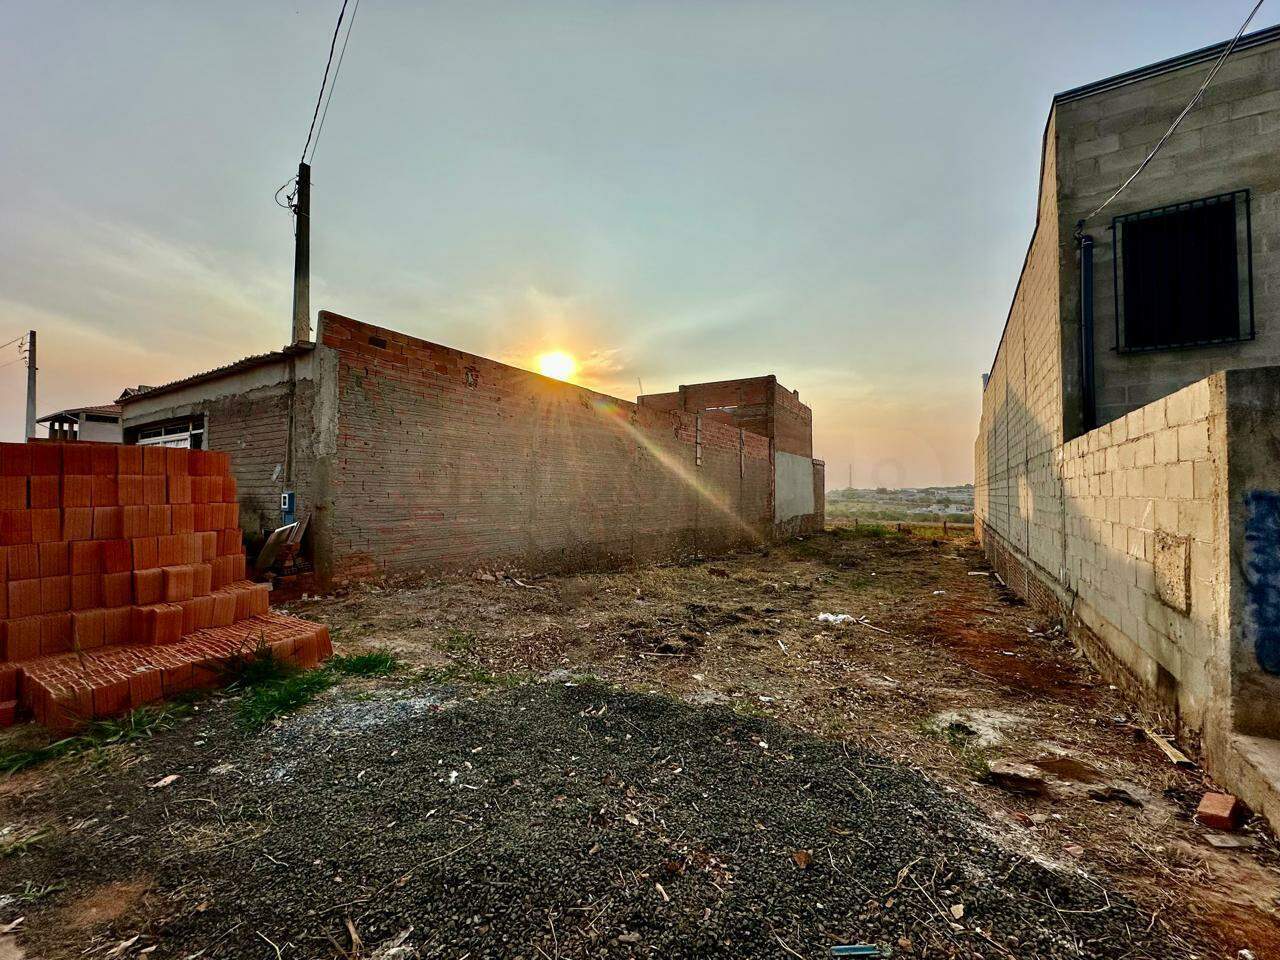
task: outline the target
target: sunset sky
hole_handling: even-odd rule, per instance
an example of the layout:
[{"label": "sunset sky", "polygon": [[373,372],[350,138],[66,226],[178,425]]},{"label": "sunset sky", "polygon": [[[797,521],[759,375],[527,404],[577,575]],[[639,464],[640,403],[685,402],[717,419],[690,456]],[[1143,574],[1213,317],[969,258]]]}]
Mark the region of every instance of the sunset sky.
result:
[{"label": "sunset sky", "polygon": [[[562,350],[577,359],[576,381],[626,398],[698,381],[773,373],[814,408],[815,455],[827,459],[828,485],[888,486],[969,482],[980,394],[1032,228],[1040,138],[1053,92],[1230,37],[1250,5],[1236,2],[953,2],[558,0],[503,3],[362,1],[313,167],[312,305],[533,369],[540,354]],[[340,2],[7,2],[1,41],[0,342],[34,327],[40,336],[40,411],[111,400],[127,385],[161,382],[283,345],[290,333],[292,222],[271,194],[296,170]],[[0,437],[21,437],[25,378],[21,363],[0,367]],[[1251,29],[1276,23],[1280,9],[1264,7]]]}]

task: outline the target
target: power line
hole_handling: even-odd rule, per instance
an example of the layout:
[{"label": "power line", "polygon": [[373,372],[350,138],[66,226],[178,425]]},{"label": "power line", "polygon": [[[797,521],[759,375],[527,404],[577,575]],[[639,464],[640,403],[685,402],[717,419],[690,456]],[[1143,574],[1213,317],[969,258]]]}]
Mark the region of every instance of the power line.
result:
[{"label": "power line", "polygon": [[320,117],[319,125],[316,131],[314,144],[311,150],[311,162],[314,163],[314,156],[318,146],[329,107],[345,56],[345,53],[359,8],[360,0],[356,0],[355,4],[352,9],[352,16],[348,22],[348,26],[334,72],[333,80],[329,87],[329,93]]},{"label": "power line", "polygon": [[1182,121],[1200,101],[1211,83],[1227,59],[1235,49],[1241,37],[1265,0],[1257,0],[1251,11],[1220,56],[1194,96],[1145,158],[1128,178],[1099,206],[1080,220],[1077,227],[1082,227],[1085,222],[1098,214],[1122,193],[1144,170],[1176,130]]},{"label": "power line", "polygon": [[329,69],[332,63],[338,36],[347,5],[348,0],[343,0],[339,15],[331,41],[331,45],[322,80],[322,85],[317,100],[306,142],[300,158],[300,162],[305,162],[307,154],[316,125],[328,80]]},{"label": "power line", "polygon": [[0,350],[10,345],[18,342],[26,338],[29,335],[25,332],[10,340],[0,344]]}]

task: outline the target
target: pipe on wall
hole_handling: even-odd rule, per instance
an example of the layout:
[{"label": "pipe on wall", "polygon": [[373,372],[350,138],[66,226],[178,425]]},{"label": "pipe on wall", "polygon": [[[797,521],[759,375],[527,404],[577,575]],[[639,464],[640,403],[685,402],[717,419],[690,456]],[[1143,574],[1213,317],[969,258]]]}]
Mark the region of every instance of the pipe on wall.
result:
[{"label": "pipe on wall", "polygon": [[1097,418],[1094,367],[1094,241],[1091,235],[1078,233],[1080,268],[1080,334],[1082,413],[1082,431],[1087,432],[1098,427]]}]

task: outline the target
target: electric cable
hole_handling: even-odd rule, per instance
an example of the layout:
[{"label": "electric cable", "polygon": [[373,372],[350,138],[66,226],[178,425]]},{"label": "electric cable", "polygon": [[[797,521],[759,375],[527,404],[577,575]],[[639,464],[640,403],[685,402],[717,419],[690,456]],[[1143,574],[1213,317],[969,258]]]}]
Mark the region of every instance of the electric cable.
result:
[{"label": "electric cable", "polygon": [[1168,129],[1131,175],[1099,206],[1081,219],[1076,227],[1078,237],[1085,222],[1098,214],[1120,195],[1145,169],[1176,130],[1182,121],[1200,101],[1220,69],[1236,47],[1240,39],[1265,0],[1258,0],[1242,24],[1233,39],[1229,42],[1194,96],[1172,123]]},{"label": "electric cable", "polygon": [[304,147],[299,162],[305,162],[320,111],[328,81],[329,69],[332,64],[337,40],[347,5],[348,0],[343,0],[339,15],[331,41],[330,49],[322,79],[322,83]]}]

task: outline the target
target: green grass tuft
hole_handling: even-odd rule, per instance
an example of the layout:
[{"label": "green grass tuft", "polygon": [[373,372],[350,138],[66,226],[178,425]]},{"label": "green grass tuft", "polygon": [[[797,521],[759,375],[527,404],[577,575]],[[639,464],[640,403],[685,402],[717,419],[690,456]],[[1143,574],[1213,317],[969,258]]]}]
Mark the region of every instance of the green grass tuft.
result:
[{"label": "green grass tuft", "polygon": [[94,721],[82,733],[36,748],[17,749],[0,746],[0,774],[13,774],[57,758],[90,752],[152,736],[156,732],[172,727],[178,719],[190,712],[190,704],[181,702],[155,704],[140,707],[121,717]]},{"label": "green grass tuft", "polygon": [[257,729],[274,719],[309,702],[338,681],[338,676],[323,668],[305,672],[295,672],[289,675],[248,687],[239,704],[239,717],[246,726]]},{"label": "green grass tuft", "polygon": [[44,829],[40,829],[7,841],[0,841],[0,859],[10,856],[21,854],[38,845],[51,835],[51,831]]},{"label": "green grass tuft", "polygon": [[336,656],[332,657],[326,667],[344,675],[361,677],[384,676],[392,674],[399,668],[399,662],[392,653],[386,650],[378,649],[366,653]]},{"label": "green grass tuft", "polygon": [[238,708],[241,723],[252,729],[260,729],[271,721],[308,703],[346,677],[386,676],[398,669],[399,663],[391,652],[380,650],[332,657],[323,667],[304,672],[293,665],[276,660],[268,649],[260,648],[252,659],[244,663],[235,683],[245,691]]}]

